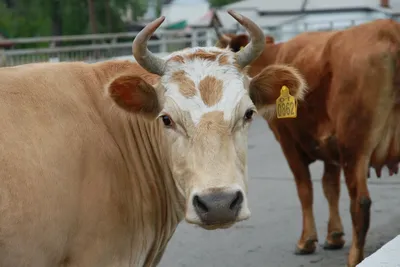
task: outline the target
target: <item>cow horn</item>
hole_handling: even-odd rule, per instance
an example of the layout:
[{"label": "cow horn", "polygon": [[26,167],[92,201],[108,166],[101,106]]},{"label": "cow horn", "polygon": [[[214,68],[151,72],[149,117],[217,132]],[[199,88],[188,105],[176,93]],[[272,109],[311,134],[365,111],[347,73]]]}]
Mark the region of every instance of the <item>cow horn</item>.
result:
[{"label": "cow horn", "polygon": [[237,62],[240,67],[243,68],[249,64],[254,60],[259,57],[264,49],[265,45],[265,37],[263,32],[261,28],[254,23],[253,21],[246,17],[237,13],[232,10],[228,10],[228,13],[246,29],[250,36],[251,40],[246,46],[243,50],[237,52]]},{"label": "cow horn", "polygon": [[166,61],[159,57],[158,57],[148,50],[147,45],[148,41],[152,35],[156,30],[165,20],[165,16],[162,16],[157,19],[153,21],[142,29],[135,38],[132,45],[132,53],[138,64],[151,73],[156,74],[161,76],[164,74],[166,63]]},{"label": "cow horn", "polygon": [[225,34],[221,34],[219,38],[223,40],[225,42],[229,44],[231,41],[233,39]]}]

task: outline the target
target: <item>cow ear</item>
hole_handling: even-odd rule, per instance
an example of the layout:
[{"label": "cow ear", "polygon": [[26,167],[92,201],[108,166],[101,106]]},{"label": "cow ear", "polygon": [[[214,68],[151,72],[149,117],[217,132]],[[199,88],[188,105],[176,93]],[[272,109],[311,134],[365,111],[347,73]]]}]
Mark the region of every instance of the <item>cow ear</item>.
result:
[{"label": "cow ear", "polygon": [[271,65],[265,68],[250,81],[249,90],[250,97],[255,105],[258,111],[262,113],[266,109],[270,107],[274,107],[277,99],[280,95],[282,86],[285,86],[289,88],[289,93],[298,100],[303,99],[307,89],[307,85],[306,81],[297,69],[293,67],[285,65],[277,65]]},{"label": "cow ear", "polygon": [[162,106],[160,102],[161,96],[159,90],[158,90],[138,76],[126,75],[117,78],[110,83],[108,90],[110,96],[118,106],[125,110],[129,112],[145,115],[147,117],[152,118],[156,118],[161,110]]},{"label": "cow ear", "polygon": [[275,42],[274,38],[272,36],[268,35],[267,35],[265,39],[267,45],[268,44],[274,44]]},{"label": "cow ear", "polygon": [[240,34],[242,35],[238,35],[232,38],[230,45],[230,47],[233,52],[237,52],[244,48],[249,42],[249,37],[245,34]]}]

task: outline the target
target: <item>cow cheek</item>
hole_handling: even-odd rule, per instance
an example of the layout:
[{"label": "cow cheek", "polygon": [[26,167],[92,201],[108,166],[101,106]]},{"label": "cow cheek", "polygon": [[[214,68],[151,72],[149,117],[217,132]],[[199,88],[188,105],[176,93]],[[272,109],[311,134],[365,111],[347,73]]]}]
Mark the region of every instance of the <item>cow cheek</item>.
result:
[{"label": "cow cheek", "polygon": [[237,160],[242,172],[244,172],[247,164],[248,143],[248,130],[249,129],[245,128],[240,131],[236,132],[234,136],[234,143],[235,151],[237,158]]},{"label": "cow cheek", "polygon": [[187,152],[182,144],[175,143],[171,148],[171,152],[170,156],[171,160],[171,169],[175,183],[181,194],[186,198],[190,194],[191,186],[190,171],[188,168],[187,156]]},{"label": "cow cheek", "polygon": [[234,151],[232,151],[232,154],[235,154],[235,160],[236,164],[235,165],[239,181],[237,181],[243,188],[246,193],[247,191],[247,186],[248,188],[247,179],[248,163],[247,159],[248,155],[248,129],[247,127],[235,133],[233,142],[234,144]]}]

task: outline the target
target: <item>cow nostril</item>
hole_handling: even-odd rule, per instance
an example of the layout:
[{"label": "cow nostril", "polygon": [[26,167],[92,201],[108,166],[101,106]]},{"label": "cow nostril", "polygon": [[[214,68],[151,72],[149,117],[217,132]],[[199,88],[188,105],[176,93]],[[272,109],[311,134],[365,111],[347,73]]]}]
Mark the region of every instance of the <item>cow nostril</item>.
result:
[{"label": "cow nostril", "polygon": [[236,196],[232,202],[231,203],[229,207],[231,210],[235,210],[239,208],[243,201],[243,195],[241,191],[238,191],[236,194]]},{"label": "cow nostril", "polygon": [[201,212],[205,213],[209,211],[205,203],[200,200],[199,195],[198,197],[197,195],[193,197],[193,204],[196,209],[200,212]]}]

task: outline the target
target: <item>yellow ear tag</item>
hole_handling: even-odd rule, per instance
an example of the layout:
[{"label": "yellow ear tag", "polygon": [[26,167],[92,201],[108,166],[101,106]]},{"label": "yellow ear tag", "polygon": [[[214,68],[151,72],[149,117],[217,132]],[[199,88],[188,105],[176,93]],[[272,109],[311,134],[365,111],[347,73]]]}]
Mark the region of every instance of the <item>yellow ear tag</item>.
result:
[{"label": "yellow ear tag", "polygon": [[281,119],[284,118],[296,118],[297,116],[297,103],[296,99],[292,96],[290,95],[289,88],[285,86],[282,86],[280,93],[280,95],[276,101],[276,106],[277,118]]},{"label": "yellow ear tag", "polygon": [[242,46],[241,45],[240,50],[243,50],[244,47]]}]

